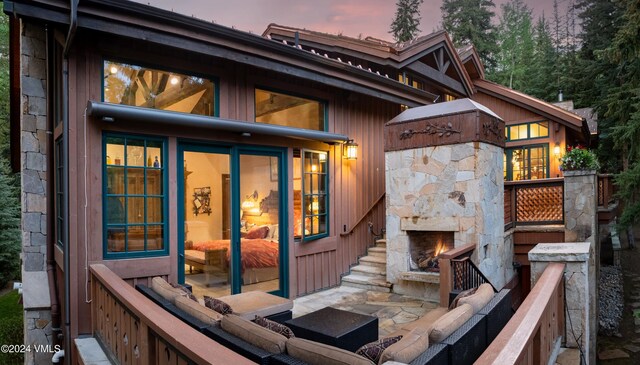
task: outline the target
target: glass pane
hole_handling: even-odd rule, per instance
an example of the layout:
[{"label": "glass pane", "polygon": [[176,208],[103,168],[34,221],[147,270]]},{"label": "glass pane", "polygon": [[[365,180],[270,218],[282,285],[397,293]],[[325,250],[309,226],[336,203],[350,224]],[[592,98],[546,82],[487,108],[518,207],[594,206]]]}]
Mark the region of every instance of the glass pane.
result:
[{"label": "glass pane", "polygon": [[326,194],[326,175],[322,174],[324,175],[320,175],[318,189],[318,193],[322,194]]},{"label": "glass pane", "polygon": [[147,214],[146,223],[163,223],[163,198],[159,198],[147,197]]},{"label": "glass pane", "polygon": [[144,145],[144,141],[140,140],[136,140],[128,139],[127,144],[126,150],[127,150],[126,158],[124,162],[127,166],[145,166]]},{"label": "glass pane", "polygon": [[528,138],[527,132],[528,126],[525,124],[523,125],[518,126],[518,139],[524,139]]},{"label": "glass pane", "polygon": [[164,248],[164,237],[163,226],[159,225],[151,225],[147,227],[147,250],[160,250]]},{"label": "glass pane", "polygon": [[211,81],[200,77],[186,75],[173,72],[169,72],[109,61],[104,61],[104,102],[165,110],[203,115],[214,115],[214,86]]},{"label": "glass pane", "polygon": [[108,252],[123,252],[125,249],[125,226],[107,226],[107,248]]},{"label": "glass pane", "polygon": [[124,177],[124,167],[117,167],[107,166],[107,194],[125,194]]},{"label": "glass pane", "polygon": [[162,179],[161,170],[151,169],[146,169],[147,179],[147,195],[162,195],[162,183],[163,183]]},{"label": "glass pane", "polygon": [[144,189],[145,185],[144,176],[144,168],[127,168],[127,189],[126,193],[130,195],[142,195],[145,193]]},{"label": "glass pane", "polygon": [[[180,199],[184,205],[184,217],[184,244],[185,266],[179,270],[184,270],[185,282],[191,285],[195,294],[199,296],[206,295],[216,297],[230,294],[230,276],[231,228],[231,194],[230,157],[226,154],[195,152],[184,152],[183,158],[184,164],[184,197]],[[149,208],[153,207],[153,198],[148,198]],[[152,169],[147,172],[160,172]]]},{"label": "glass pane", "polygon": [[107,138],[106,153],[106,157],[105,157],[107,165],[124,165],[124,138],[111,137]]},{"label": "glass pane", "polygon": [[128,226],[127,229],[127,251],[131,252],[132,251],[145,251],[145,230],[144,226]]},{"label": "glass pane", "polygon": [[299,128],[324,131],[325,129],[325,107],[324,103],[318,101],[271,91],[255,89],[255,118],[256,122]]},{"label": "glass pane", "polygon": [[323,214],[327,213],[326,210],[326,197],[323,195],[321,195],[317,197],[317,202],[318,202],[316,211],[318,212],[313,214]]},{"label": "glass pane", "polygon": [[112,224],[125,223],[125,212],[124,208],[125,204],[125,198],[123,197],[108,196],[106,200],[107,224]]},{"label": "glass pane", "polygon": [[278,166],[278,158],[269,156],[249,155],[239,155],[240,169],[239,174],[241,205],[240,210],[241,228],[240,257],[243,267],[241,291],[274,291],[280,289],[279,270],[279,239],[273,237],[273,232],[279,232],[279,218],[280,204],[279,177],[278,172],[274,173],[273,168]]},{"label": "glass pane", "polygon": [[127,207],[127,223],[131,224],[134,223],[145,223],[144,218],[145,210],[144,212],[145,207],[144,202],[145,197],[130,197],[126,199],[128,204]]},{"label": "glass pane", "polygon": [[148,142],[147,145],[147,152],[146,150],[147,158],[147,167],[161,168],[163,163],[162,159],[161,148],[161,143],[157,142]]}]

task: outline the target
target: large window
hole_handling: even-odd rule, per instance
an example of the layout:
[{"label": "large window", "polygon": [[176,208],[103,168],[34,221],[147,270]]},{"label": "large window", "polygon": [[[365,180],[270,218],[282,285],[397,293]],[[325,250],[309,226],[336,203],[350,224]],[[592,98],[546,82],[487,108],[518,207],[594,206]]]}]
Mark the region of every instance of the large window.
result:
[{"label": "large window", "polygon": [[215,90],[213,82],[204,78],[172,72],[159,70],[133,65],[111,61],[104,61],[104,71],[103,98],[105,102],[172,111],[211,116],[215,115]]},{"label": "large window", "polygon": [[329,209],[328,188],[328,167],[327,152],[319,151],[302,150],[294,158],[294,237],[304,240],[310,240],[325,237],[328,233],[328,213]]},{"label": "large window", "polygon": [[160,255],[168,254],[167,235],[167,217],[165,151],[165,141],[161,139],[107,134],[104,138],[103,157],[104,175],[103,210],[105,258],[134,257]]},{"label": "large window", "polygon": [[255,89],[255,122],[314,130],[322,131],[326,131],[326,104],[323,102],[302,97],[289,95],[273,91]]},{"label": "large window", "polygon": [[531,139],[547,137],[549,136],[549,121],[540,121],[542,122],[537,122],[520,124],[507,126],[505,129],[505,133],[507,140],[511,141],[527,139]]},{"label": "large window", "polygon": [[522,180],[543,179],[549,177],[549,168],[548,145],[531,146],[505,149],[505,180]]}]

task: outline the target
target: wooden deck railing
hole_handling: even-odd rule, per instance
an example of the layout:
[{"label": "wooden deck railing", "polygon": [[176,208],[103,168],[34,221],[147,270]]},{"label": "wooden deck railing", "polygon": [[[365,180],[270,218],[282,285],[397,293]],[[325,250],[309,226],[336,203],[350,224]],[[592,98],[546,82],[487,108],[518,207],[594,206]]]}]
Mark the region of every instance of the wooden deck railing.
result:
[{"label": "wooden deck railing", "polygon": [[613,181],[613,174],[598,174],[598,206],[608,210],[609,205],[615,201],[614,196],[615,191]]},{"label": "wooden deck railing", "polygon": [[559,339],[564,333],[564,288],[563,275],[565,263],[550,263],[547,267],[538,281],[518,310],[497,337],[474,364],[483,365],[546,365],[549,360]]},{"label": "wooden deck railing", "polygon": [[207,337],[171,315],[138,292],[105,266],[100,264],[91,265],[92,300],[91,304],[92,330],[94,335],[121,364],[159,365],[214,364],[228,364],[241,365],[254,363]]},{"label": "wooden deck railing", "polygon": [[449,250],[439,255],[440,283],[439,293],[440,295],[440,306],[447,307],[449,306],[449,293],[453,290],[454,282],[454,277],[452,267],[452,260],[460,259],[470,257],[477,244],[471,242],[470,244]]},{"label": "wooden deck railing", "polygon": [[546,224],[562,224],[564,221],[563,197],[564,185],[563,178],[553,178],[553,179],[519,181],[509,181],[505,182],[504,194],[505,196],[505,230],[517,225]]}]

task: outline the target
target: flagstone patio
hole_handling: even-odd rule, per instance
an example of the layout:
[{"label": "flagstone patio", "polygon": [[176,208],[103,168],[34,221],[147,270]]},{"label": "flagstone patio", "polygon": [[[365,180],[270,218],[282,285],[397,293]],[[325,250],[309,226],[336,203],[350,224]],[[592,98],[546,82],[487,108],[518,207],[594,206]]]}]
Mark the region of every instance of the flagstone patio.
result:
[{"label": "flagstone patio", "polygon": [[414,298],[392,293],[384,293],[345,286],[341,286],[294,299],[293,317],[298,317],[318,310],[328,306],[349,311],[378,317],[380,338],[384,337],[398,329],[401,325],[418,319],[437,307],[438,303],[427,302]]}]

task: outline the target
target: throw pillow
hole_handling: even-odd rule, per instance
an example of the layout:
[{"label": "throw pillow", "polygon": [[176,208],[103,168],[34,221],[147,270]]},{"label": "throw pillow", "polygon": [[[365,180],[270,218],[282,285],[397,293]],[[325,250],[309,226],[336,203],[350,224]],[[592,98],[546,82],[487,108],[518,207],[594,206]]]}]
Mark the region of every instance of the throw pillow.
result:
[{"label": "throw pillow", "polygon": [[198,300],[188,288],[182,285],[178,284],[170,283],[170,285],[174,288],[179,289],[185,293],[184,297],[185,296],[192,300],[197,302]]},{"label": "throw pillow", "polygon": [[379,361],[384,350],[395,343],[401,340],[403,336],[401,335],[397,336],[384,338],[378,340],[364,345],[357,350],[355,353],[366,358],[372,361],[377,364]]},{"label": "throw pillow", "polygon": [[246,239],[262,239],[266,238],[269,232],[269,227],[265,225],[266,226],[261,226],[252,228],[244,237]]},{"label": "throw pillow", "polygon": [[475,294],[478,288],[476,287],[474,288],[462,291],[458,294],[452,302],[449,307],[449,311],[457,307],[460,300],[461,299],[472,295]]},{"label": "throw pillow", "polygon": [[208,296],[204,296],[204,302],[206,307],[211,309],[223,315],[230,314],[234,313],[233,312],[232,308],[226,303],[220,300]]},{"label": "throw pillow", "polygon": [[287,326],[271,320],[264,318],[260,316],[256,315],[254,322],[259,325],[268,329],[284,336],[288,338],[296,337],[295,336],[292,330]]}]

